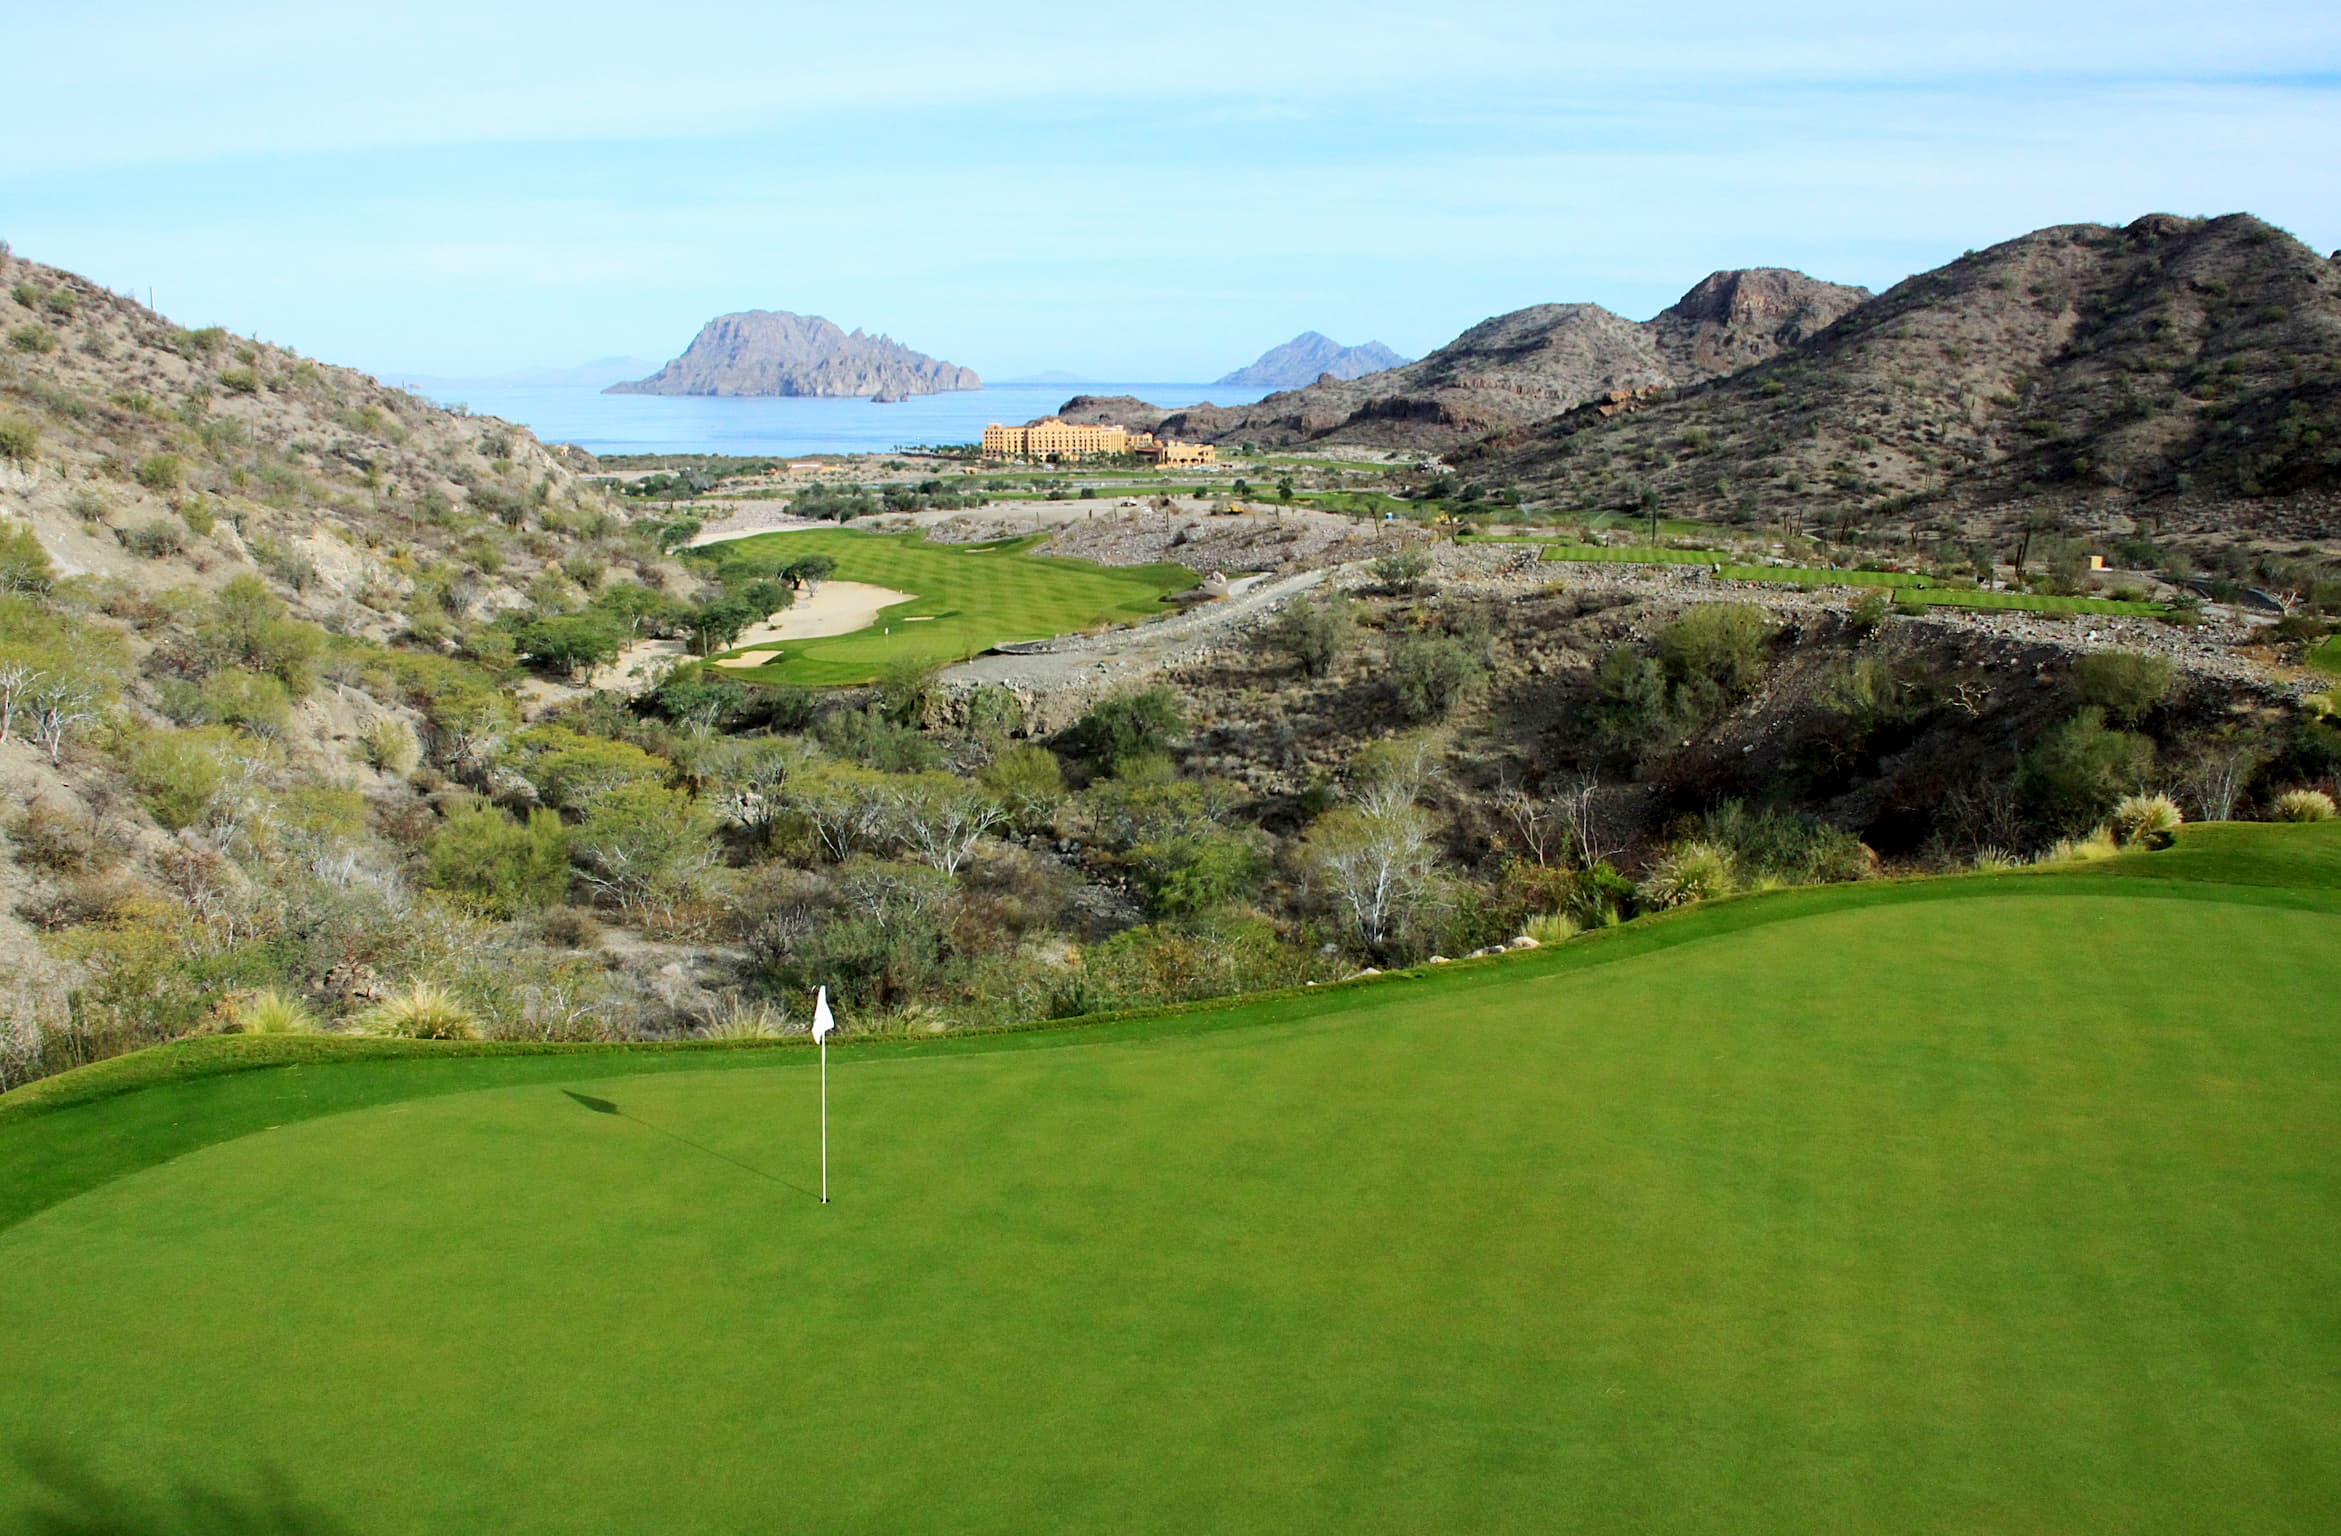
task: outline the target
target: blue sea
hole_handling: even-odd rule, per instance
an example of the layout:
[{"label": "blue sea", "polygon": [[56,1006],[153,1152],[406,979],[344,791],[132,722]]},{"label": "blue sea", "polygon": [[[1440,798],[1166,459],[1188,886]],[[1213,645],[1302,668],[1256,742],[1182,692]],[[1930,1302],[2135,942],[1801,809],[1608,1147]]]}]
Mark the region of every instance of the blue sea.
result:
[{"label": "blue sea", "polygon": [[595,387],[483,384],[440,384],[427,392],[436,403],[524,425],[545,441],[571,443],[598,454],[719,454],[749,456],[869,453],[924,445],[973,443],[988,423],[1019,424],[1054,412],[1073,395],[1133,395],[1169,409],[1207,402],[1223,405],[1251,404],[1264,391],[1187,383],[1066,383],[993,385],[980,390],[928,395],[886,405],[851,399],[681,397],[601,394]]}]

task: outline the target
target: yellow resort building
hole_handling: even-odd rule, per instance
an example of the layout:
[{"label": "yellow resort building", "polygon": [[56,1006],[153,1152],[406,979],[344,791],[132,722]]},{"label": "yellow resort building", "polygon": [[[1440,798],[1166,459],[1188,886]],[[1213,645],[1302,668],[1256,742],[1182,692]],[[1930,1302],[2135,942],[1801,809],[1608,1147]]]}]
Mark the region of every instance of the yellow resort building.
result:
[{"label": "yellow resort building", "polygon": [[1197,465],[1217,462],[1214,445],[1155,439],[1150,432],[1132,432],[1122,426],[1074,424],[1052,416],[1022,426],[988,425],[981,436],[981,454],[985,460],[1002,461],[1013,459],[1065,461],[1128,454],[1149,458],[1163,465]]}]

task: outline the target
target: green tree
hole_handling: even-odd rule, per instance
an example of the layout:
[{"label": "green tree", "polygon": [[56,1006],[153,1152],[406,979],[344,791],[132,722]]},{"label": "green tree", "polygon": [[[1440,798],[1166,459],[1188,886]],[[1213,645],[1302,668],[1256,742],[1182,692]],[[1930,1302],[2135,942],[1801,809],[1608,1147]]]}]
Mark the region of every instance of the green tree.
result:
[{"label": "green tree", "polygon": [[520,649],[531,664],[557,675],[589,684],[595,672],[615,661],[625,646],[627,632],[618,618],[604,613],[589,611],[577,614],[542,617],[526,624],[517,636]]},{"label": "green tree", "polygon": [[556,904],[566,896],[571,876],[570,832],[556,812],[540,808],[531,812],[524,823],[485,803],[471,802],[456,807],[425,844],[425,883],[462,898],[490,916],[507,919]]},{"label": "green tree", "polygon": [[2122,796],[2143,786],[2154,765],[2153,745],[2143,737],[2107,726],[2103,709],[2088,706],[2069,721],[2046,734],[2020,764],[2016,780],[2019,797],[2036,822],[2052,834],[2071,834],[2096,826]]},{"label": "green tree", "polygon": [[1176,696],[1168,689],[1160,686],[1107,698],[1092,708],[1075,726],[1071,736],[1084,756],[1110,771],[1138,759],[1166,754],[1183,736],[1188,726]]},{"label": "green tree", "polygon": [[2076,698],[2083,707],[2098,707],[2111,722],[2124,727],[2135,726],[2156,708],[2169,693],[2172,680],[2171,663],[2160,657],[2128,651],[2103,651],[2084,655],[2075,661],[2072,674]]},{"label": "green tree", "polygon": [[1292,657],[1305,675],[1313,678],[1326,676],[1347,650],[1357,631],[1352,603],[1345,595],[1334,593],[1317,600],[1288,603],[1265,632],[1267,645]]},{"label": "green tree", "polygon": [[632,782],[594,796],[572,835],[572,848],[580,880],[628,908],[651,907],[688,897],[713,860],[714,817],[687,792],[648,782]]},{"label": "green tree", "polygon": [[1403,636],[1390,646],[1384,672],[1401,718],[1414,724],[1444,719],[1453,708],[1485,684],[1488,670],[1474,647],[1460,637],[1443,634]]}]

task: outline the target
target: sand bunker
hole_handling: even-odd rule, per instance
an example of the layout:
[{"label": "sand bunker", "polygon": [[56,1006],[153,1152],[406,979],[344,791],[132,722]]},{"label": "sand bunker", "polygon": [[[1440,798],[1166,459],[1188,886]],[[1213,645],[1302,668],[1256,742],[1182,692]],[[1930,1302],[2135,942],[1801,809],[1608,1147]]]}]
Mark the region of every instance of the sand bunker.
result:
[{"label": "sand bunker", "polygon": [[795,604],[767,622],[745,629],[734,644],[750,648],[716,661],[717,666],[740,668],[759,666],[779,658],[783,652],[770,648],[774,643],[848,634],[873,626],[884,608],[914,599],[915,595],[867,583],[829,579],[798,599]]},{"label": "sand bunker", "polygon": [[796,603],[769,622],[749,628],[734,642],[742,647],[853,633],[876,622],[881,609],[913,599],[915,595],[865,583],[832,579],[819,584],[811,593],[800,595]]}]

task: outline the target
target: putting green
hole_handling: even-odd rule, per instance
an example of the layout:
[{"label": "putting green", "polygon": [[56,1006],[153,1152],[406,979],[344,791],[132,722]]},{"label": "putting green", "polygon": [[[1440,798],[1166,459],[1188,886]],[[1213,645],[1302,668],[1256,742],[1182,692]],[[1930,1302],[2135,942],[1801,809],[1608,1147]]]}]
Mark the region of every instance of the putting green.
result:
[{"label": "putting green", "polygon": [[52,1511],[63,1529],[445,1531],[1622,1530],[2331,1530],[2341,1515],[2341,897],[2341,833],[2316,828],[2192,830],[2177,850],[2072,873],[1798,892],[1717,906],[1517,959],[1196,1013],[980,1041],[846,1046],[830,1064],[836,1204],[815,1204],[813,1065],[806,1051],[510,1057],[443,1052],[176,1081],[202,1052],[116,1069],[163,1085],[75,1103],[71,1084],[0,1118],[0,1156],[32,1191],[0,1238],[0,1443],[25,1474],[0,1482],[0,1528]]},{"label": "putting green", "polygon": [[846,634],[784,643],[778,660],[759,667],[731,669],[728,676],[811,687],[872,682],[890,664],[906,657],[941,663],[963,660],[1005,642],[1030,640],[1135,621],[1163,613],[1162,597],[1193,587],[1197,574],[1175,563],[1117,567],[1031,553],[1043,536],[961,545],[931,543],[919,531],[896,535],[817,529],[763,534],[714,546],[722,554],[786,560],[819,553],[837,560],[836,576],[918,595],[884,609],[871,626]]}]

